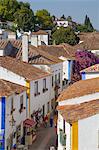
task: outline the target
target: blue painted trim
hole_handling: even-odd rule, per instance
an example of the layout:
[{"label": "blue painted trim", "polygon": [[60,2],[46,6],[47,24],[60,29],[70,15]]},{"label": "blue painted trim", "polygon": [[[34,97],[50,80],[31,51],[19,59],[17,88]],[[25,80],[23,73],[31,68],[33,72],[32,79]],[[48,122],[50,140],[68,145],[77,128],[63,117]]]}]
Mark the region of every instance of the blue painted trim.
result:
[{"label": "blue painted trim", "polygon": [[2,97],[2,107],[1,105],[2,109],[2,118],[1,129],[5,129],[5,99],[6,101],[5,97]]},{"label": "blue painted trim", "polygon": [[81,73],[82,79],[82,80],[86,80],[86,74],[87,73],[83,72]]},{"label": "blue painted trim", "polygon": [[68,79],[70,82],[71,76],[71,60],[68,60]]},{"label": "blue painted trim", "polygon": [[7,98],[3,97],[1,99],[1,130],[3,130],[4,132],[2,135],[3,138],[1,142],[2,142],[2,148],[0,148],[0,149],[5,150],[5,122],[6,120],[5,121],[6,109],[6,99]]}]

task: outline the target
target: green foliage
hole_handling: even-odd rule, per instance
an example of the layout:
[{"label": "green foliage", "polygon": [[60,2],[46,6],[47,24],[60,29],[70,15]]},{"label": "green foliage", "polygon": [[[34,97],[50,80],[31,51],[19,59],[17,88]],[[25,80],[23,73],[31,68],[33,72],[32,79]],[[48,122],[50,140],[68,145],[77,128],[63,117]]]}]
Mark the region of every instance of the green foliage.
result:
[{"label": "green foliage", "polygon": [[64,14],[59,18],[62,20],[66,20],[66,18]]},{"label": "green foliage", "polygon": [[0,18],[8,21],[12,21],[18,24],[18,28],[20,28],[25,31],[28,31],[33,29],[34,27],[34,14],[32,10],[30,8],[30,4],[28,3],[19,2],[16,0],[0,0]]},{"label": "green foliage", "polygon": [[74,45],[78,43],[79,42],[79,38],[77,36],[74,32],[73,29],[69,28],[71,27],[65,28],[61,27],[61,28],[56,30],[53,34],[52,37],[54,43],[55,40],[55,44],[58,44],[56,45],[63,43],[67,43],[71,45]]},{"label": "green foliage", "polygon": [[91,22],[90,21],[89,16],[88,18],[86,14],[84,24],[80,25],[82,24],[80,24],[76,26],[76,30],[82,32],[93,32],[94,30],[94,29]]},{"label": "green foliage", "polygon": [[90,21],[89,16],[88,18],[86,14],[85,19],[84,25],[88,28],[87,29],[88,32],[93,32],[94,29],[91,22]]},{"label": "green foliage", "polygon": [[38,10],[36,13],[36,23],[43,29],[52,29],[53,25],[52,18],[50,15],[50,14],[47,10],[43,9],[44,10]]},{"label": "green foliage", "polygon": [[15,23],[19,24],[18,25],[19,30],[20,28],[24,31],[28,31],[31,30],[32,31],[34,27],[34,18],[33,20],[34,15],[32,10],[25,7],[22,7],[21,9],[14,14],[15,18]]},{"label": "green foliage", "polygon": [[70,16],[68,16],[66,20],[70,22],[72,21],[72,17]]}]

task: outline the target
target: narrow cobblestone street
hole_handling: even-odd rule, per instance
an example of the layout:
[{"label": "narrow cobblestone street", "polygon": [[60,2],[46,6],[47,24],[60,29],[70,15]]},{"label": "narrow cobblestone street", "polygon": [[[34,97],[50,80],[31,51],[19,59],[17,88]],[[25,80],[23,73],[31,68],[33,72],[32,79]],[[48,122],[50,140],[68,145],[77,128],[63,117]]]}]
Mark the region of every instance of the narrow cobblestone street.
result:
[{"label": "narrow cobblestone street", "polygon": [[56,137],[55,128],[54,127],[50,128],[52,127],[43,128],[45,127],[40,127],[37,132],[37,138],[35,142],[34,142],[32,146],[30,146],[29,150],[49,150],[50,146],[55,146],[56,144]]}]

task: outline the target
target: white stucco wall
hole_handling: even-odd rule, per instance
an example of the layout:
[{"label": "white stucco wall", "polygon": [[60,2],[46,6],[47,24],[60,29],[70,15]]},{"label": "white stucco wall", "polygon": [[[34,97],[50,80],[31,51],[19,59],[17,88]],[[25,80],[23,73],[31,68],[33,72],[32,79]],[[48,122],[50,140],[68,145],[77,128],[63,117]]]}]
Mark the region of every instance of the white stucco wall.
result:
[{"label": "white stucco wall", "polygon": [[48,35],[32,35],[31,40],[31,45],[38,47],[36,46],[41,45],[43,44],[40,42],[44,42],[47,46],[48,44]]},{"label": "white stucco wall", "polygon": [[[62,60],[63,60],[63,75],[62,79],[65,80],[63,79],[71,80],[72,69],[73,61],[74,60],[69,60],[66,58],[62,56],[58,58]],[[70,69],[69,66],[69,61],[71,61],[70,65]],[[69,75],[69,73],[70,74],[70,78]],[[69,72],[70,70],[70,73]]]},{"label": "white stucco wall", "polygon": [[4,50],[1,50],[0,48],[0,56],[4,56]]},{"label": "white stucco wall", "polygon": [[99,132],[99,114],[92,116],[88,118],[84,119],[78,121],[78,135],[79,139],[78,143],[80,144],[78,144],[79,150],[99,150],[99,138],[98,140],[99,136],[98,138],[99,134],[98,136]]},{"label": "white stucco wall", "polygon": [[[60,73],[60,85],[59,83],[60,89],[59,87],[58,93],[61,93],[62,89],[62,82],[63,68],[63,63],[58,63],[50,66],[52,74],[54,78],[54,84],[55,82],[55,76],[56,74],[58,78],[58,74]],[[54,86],[55,87],[54,85],[52,89],[51,87],[51,89],[52,91],[50,92],[53,93]],[[53,94],[52,93],[52,98],[53,98]]]},{"label": "white stucco wall", "polygon": [[26,84],[26,83],[25,79],[17,74],[14,73],[6,69],[7,68],[0,67],[0,79],[3,79],[17,84],[25,86]]},{"label": "white stucco wall", "polygon": [[99,55],[99,50],[88,50],[97,55]]},{"label": "white stucco wall", "polygon": [[90,94],[83,96],[70,99],[62,101],[59,101],[59,106],[66,105],[81,104],[79,103],[87,102],[93,100],[99,99],[99,92],[95,92],[97,93]]},{"label": "white stucco wall", "polygon": [[41,41],[45,43],[47,46],[48,44],[48,35],[38,35],[38,45],[41,45]]},{"label": "white stucco wall", "polygon": [[[38,65],[34,64],[32,65],[38,68],[43,69],[45,71],[47,71],[51,73],[52,74],[50,77],[50,99],[53,99],[55,96],[55,90],[54,92],[55,84],[55,76],[57,73],[57,77],[60,72],[60,86],[59,84],[60,87],[58,91],[60,93],[62,90],[62,82],[63,68],[63,63],[56,63],[58,64],[48,65]],[[54,85],[52,88],[52,75],[54,77]]]},{"label": "white stucco wall", "polygon": [[60,20],[56,22],[58,27],[63,27],[61,26],[65,27],[68,27],[68,21],[62,21]]},{"label": "white stucco wall", "polygon": [[[63,126],[63,119],[62,115],[58,112],[58,117],[57,126],[58,140],[58,150],[64,150],[64,148],[61,144],[60,142],[59,129],[65,130],[63,128],[64,124]],[[70,144],[71,138],[71,129],[70,124],[65,121],[65,127],[66,141],[66,150],[70,150],[70,148],[71,142]]]},{"label": "white stucco wall", "polygon": [[85,75],[85,79],[89,79],[99,77],[99,72],[95,73],[86,73]]},{"label": "white stucco wall", "polygon": [[8,39],[11,40],[11,39],[16,40],[16,34],[8,34]]},{"label": "white stucco wall", "polygon": [[[51,106],[50,91],[50,84],[51,80],[50,82],[50,76],[46,77],[41,79],[35,80],[38,81],[38,92],[40,92],[40,95],[35,96],[34,93],[35,95],[34,88],[35,81],[31,81],[30,88],[30,100],[31,98],[30,105],[30,114],[34,113],[32,112],[38,110],[38,108],[42,108],[44,104],[45,106],[45,115],[47,112],[47,103],[50,102],[50,109],[51,111]],[[43,79],[46,79],[46,88],[48,88],[48,90],[47,91],[43,93]]]},{"label": "white stucco wall", "polygon": [[[20,106],[20,96],[23,95],[23,106],[26,107],[26,93],[25,91],[20,94],[16,95],[14,94],[10,96],[7,98],[6,99],[6,116],[5,131],[5,143],[6,141],[10,134],[11,134],[16,131],[16,127],[21,124],[21,126],[23,122],[26,118],[26,109],[24,109],[21,113],[19,112]],[[16,122],[15,121],[15,126],[11,126],[10,122],[8,122],[12,120],[11,117],[12,116],[11,113],[11,100],[13,97],[13,103],[15,110],[13,113],[13,117]],[[13,140],[13,144],[17,143],[16,142],[16,138],[14,139]],[[22,136],[23,132],[21,129],[21,134]],[[5,145],[7,144],[6,142]]]}]

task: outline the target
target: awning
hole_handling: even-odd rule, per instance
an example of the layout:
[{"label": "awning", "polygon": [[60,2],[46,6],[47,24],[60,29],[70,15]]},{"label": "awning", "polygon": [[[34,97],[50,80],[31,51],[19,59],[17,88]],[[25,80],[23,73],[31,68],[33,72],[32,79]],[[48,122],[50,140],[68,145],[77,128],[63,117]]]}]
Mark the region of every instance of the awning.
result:
[{"label": "awning", "polygon": [[36,122],[31,119],[26,119],[23,123],[24,128],[25,127],[29,127],[27,128],[31,127],[34,127],[36,124]]}]

